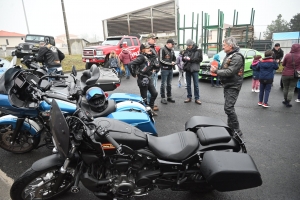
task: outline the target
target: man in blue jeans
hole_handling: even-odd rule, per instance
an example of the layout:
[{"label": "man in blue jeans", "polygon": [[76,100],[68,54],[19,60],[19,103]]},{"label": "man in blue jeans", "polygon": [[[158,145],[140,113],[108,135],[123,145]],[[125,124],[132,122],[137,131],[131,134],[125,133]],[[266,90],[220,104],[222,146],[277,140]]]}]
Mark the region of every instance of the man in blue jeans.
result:
[{"label": "man in blue jeans", "polygon": [[[161,98],[161,103],[166,104],[169,102],[174,103],[175,103],[175,101],[172,97],[171,88],[171,84],[173,76],[173,69],[175,69],[176,59],[176,57],[173,48],[176,44],[173,39],[168,39],[166,44],[161,50],[160,48],[160,53],[161,73],[161,86],[160,90]],[[165,91],[165,87],[167,90],[167,98],[166,100]]]}]

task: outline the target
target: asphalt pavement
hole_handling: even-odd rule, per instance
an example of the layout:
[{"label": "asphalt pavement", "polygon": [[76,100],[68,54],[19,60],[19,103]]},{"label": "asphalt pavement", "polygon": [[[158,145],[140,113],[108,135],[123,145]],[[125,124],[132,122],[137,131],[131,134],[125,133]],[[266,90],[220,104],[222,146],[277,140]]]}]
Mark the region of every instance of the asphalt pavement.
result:
[{"label": "asphalt pavement", "polygon": [[[185,200],[215,200],[250,199],[295,200],[299,199],[300,193],[300,156],[299,152],[300,148],[300,125],[299,121],[300,107],[300,103],[295,103],[296,96],[296,92],[292,101],[293,108],[287,108],[281,103],[283,99],[282,90],[279,85],[280,75],[276,73],[270,96],[269,103],[272,107],[266,108],[257,105],[258,99],[258,93],[251,93],[251,78],[245,79],[242,89],[235,107],[240,123],[248,153],[253,159],[257,167],[261,174],[263,182],[262,186],[255,188],[237,191],[227,192],[223,192],[214,191],[210,193],[202,194],[196,194],[188,192],[174,192],[170,190],[155,190],[150,192],[148,196],[137,198],[143,200],[164,200],[168,199]],[[178,76],[173,77],[172,89],[173,97],[177,102],[173,104],[169,103],[166,105],[160,103],[160,94],[155,103],[159,106],[158,116],[155,119],[159,136],[164,136],[176,132],[184,130],[184,124],[191,117],[195,115],[200,115],[218,118],[226,122],[227,119],[223,109],[224,103],[223,88],[212,88],[209,82],[203,81],[199,81],[200,93],[200,99],[203,105],[197,105],[193,100],[190,104],[182,102],[186,99],[186,89],[182,88],[178,88],[177,83]],[[0,149],[0,169],[14,180],[23,172],[31,166],[34,161],[51,154],[51,151],[44,147],[26,154],[20,155],[10,153]],[[96,200],[93,194],[82,186],[81,191],[77,194],[67,193],[58,199],[65,200]],[[123,79],[120,87],[113,92],[127,92],[139,94],[139,90],[135,78],[128,79]],[[8,193],[8,189],[0,189],[0,200],[6,200],[3,195],[3,192]],[[0,177],[0,188],[3,186]],[[160,78],[157,85],[160,86]]]}]

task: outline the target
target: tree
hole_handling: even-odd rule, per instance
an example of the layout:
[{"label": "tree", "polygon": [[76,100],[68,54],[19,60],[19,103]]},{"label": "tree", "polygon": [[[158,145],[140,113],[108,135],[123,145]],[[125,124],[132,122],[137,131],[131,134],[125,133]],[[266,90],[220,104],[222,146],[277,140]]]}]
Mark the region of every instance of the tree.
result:
[{"label": "tree", "polygon": [[293,31],[300,31],[300,13],[296,14],[298,15],[293,16],[293,17],[290,21],[290,30]]},{"label": "tree", "polygon": [[272,39],[272,34],[275,32],[285,32],[290,31],[289,27],[289,23],[286,20],[282,19],[282,15],[280,13],[277,17],[277,19],[271,23],[271,24],[267,26],[266,32],[264,32],[264,37],[267,39]]}]

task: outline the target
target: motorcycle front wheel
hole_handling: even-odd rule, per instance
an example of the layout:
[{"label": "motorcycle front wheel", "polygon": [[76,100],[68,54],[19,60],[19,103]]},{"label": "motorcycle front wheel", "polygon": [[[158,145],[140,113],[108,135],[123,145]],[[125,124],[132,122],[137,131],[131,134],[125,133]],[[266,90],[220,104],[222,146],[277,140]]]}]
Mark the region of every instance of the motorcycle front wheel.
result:
[{"label": "motorcycle front wheel", "polygon": [[37,147],[40,141],[40,137],[36,137],[32,136],[29,132],[25,131],[20,131],[14,143],[15,144],[11,144],[11,137],[13,133],[13,129],[11,125],[1,125],[0,128],[0,148],[1,148],[7,151],[18,154],[26,153],[31,151]]},{"label": "motorcycle front wheel", "polygon": [[74,182],[74,175],[75,169],[68,168],[66,173],[61,183],[56,192],[53,191],[53,187],[55,186],[58,176],[60,167],[50,167],[52,168],[45,169],[41,171],[35,171],[31,168],[22,174],[13,184],[10,191],[10,195],[13,200],[37,200],[44,199],[42,200],[56,199],[60,195],[66,192],[73,186]]}]

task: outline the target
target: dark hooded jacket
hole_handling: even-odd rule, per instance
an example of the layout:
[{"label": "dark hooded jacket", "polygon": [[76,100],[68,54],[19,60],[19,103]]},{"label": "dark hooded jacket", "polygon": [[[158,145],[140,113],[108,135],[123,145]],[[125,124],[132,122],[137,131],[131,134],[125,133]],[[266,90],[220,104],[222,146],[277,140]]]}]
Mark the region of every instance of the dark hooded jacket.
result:
[{"label": "dark hooded jacket", "polygon": [[284,67],[282,74],[282,76],[293,76],[294,72],[294,68],[293,61],[294,58],[295,67],[299,72],[300,70],[300,44],[293,44],[291,48],[291,49],[290,53],[286,54],[282,64]]},{"label": "dark hooded jacket", "polygon": [[61,62],[65,57],[65,55],[56,47],[49,44],[42,47],[40,48],[38,52],[38,56],[36,58],[37,61],[40,62],[44,62],[47,67],[50,68],[54,66],[57,67],[57,66],[61,66]]},{"label": "dark hooded jacket", "polygon": [[254,80],[258,80],[259,78],[259,72],[257,68],[258,63],[259,65],[260,60],[253,60],[252,65],[251,63],[250,69],[254,70],[253,71],[253,78]]},{"label": "dark hooded jacket", "polygon": [[271,84],[273,82],[274,76],[274,70],[277,70],[278,68],[278,63],[275,61],[274,61],[273,57],[266,57],[262,59],[262,61],[257,64],[257,69],[259,72],[259,79],[261,83],[267,83]]},{"label": "dark hooded jacket", "polygon": [[[187,48],[184,53],[183,58],[182,56],[182,61],[185,62],[185,68],[187,68],[189,72],[199,72],[200,68],[200,62],[202,62],[202,55],[199,55],[198,46],[194,44],[193,43],[193,47],[190,49]],[[185,60],[184,57],[188,57],[191,59],[189,60]]]},{"label": "dark hooded jacket", "polygon": [[152,71],[158,69],[151,63],[151,59],[150,59],[152,55],[143,54],[139,54],[137,58],[129,63],[129,69],[132,76],[135,77],[136,75],[150,78],[151,74],[152,76]]},{"label": "dark hooded jacket", "polygon": [[277,51],[274,47],[272,50],[274,52],[273,57],[276,61],[278,58],[280,62],[281,61],[284,55],[284,52],[280,47]]},{"label": "dark hooded jacket", "polygon": [[221,67],[222,68],[216,71],[218,72],[216,72],[220,79],[225,89],[226,88],[233,88],[240,89],[243,82],[244,64],[244,56],[239,53],[238,54],[239,48],[237,48],[227,54],[223,60]]}]

